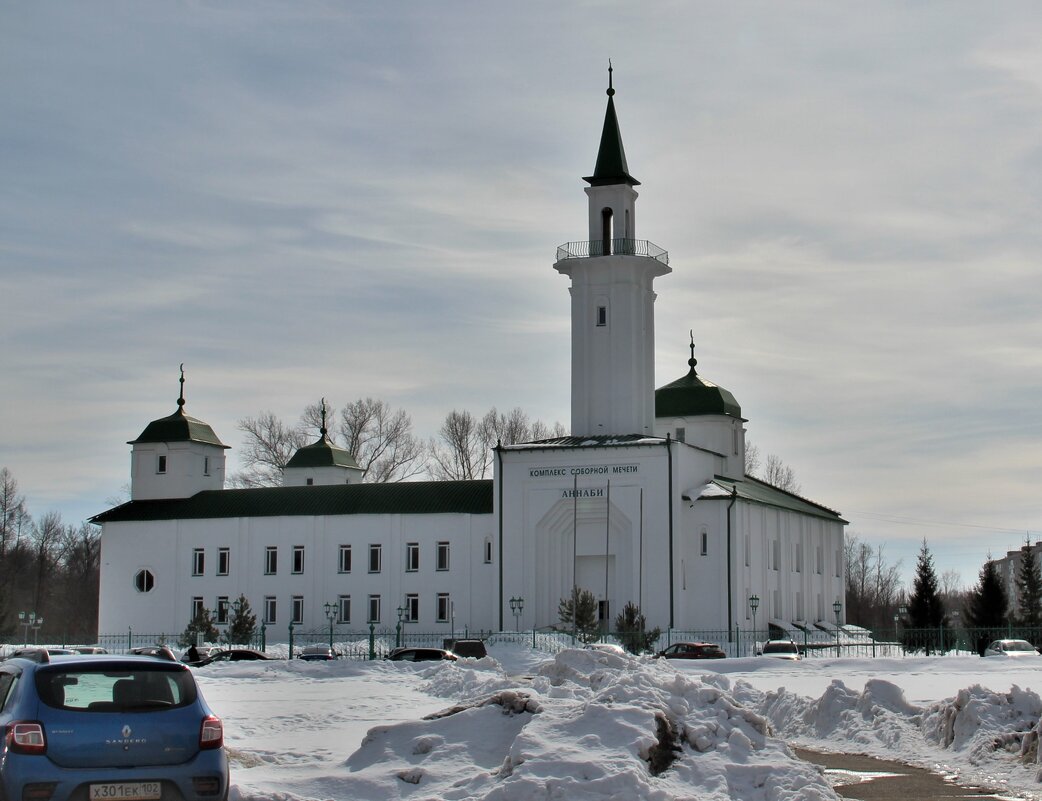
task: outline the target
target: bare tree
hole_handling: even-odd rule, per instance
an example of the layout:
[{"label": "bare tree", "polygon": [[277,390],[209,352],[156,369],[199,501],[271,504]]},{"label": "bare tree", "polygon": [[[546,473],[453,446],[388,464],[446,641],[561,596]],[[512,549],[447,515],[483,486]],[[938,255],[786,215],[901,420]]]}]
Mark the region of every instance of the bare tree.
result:
[{"label": "bare tree", "polygon": [[35,611],[42,613],[47,603],[49,594],[46,590],[51,586],[46,580],[55,570],[64,554],[68,539],[66,529],[58,512],[52,511],[46,513],[32,525],[30,535],[35,563],[35,572],[32,603]]},{"label": "bare tree", "polygon": [[887,628],[898,605],[900,590],[900,561],[892,565],[887,562],[883,546],[879,545],[875,548],[860,539],[857,534],[849,532],[845,540],[845,575],[847,619],[854,624],[870,628]]},{"label": "bare tree", "polygon": [[394,410],[383,401],[366,397],[347,404],[340,414],[340,432],[346,450],[350,452],[364,472],[364,480],[377,483],[400,482],[414,477],[426,471],[427,452],[422,442],[412,434],[412,419],[403,409]]},{"label": "bare tree", "polygon": [[429,443],[430,469],[432,477],[438,480],[467,480],[484,478],[491,463],[487,442],[482,434],[480,422],[468,411],[452,410],[446,417],[439,431],[438,439],[432,438]]},{"label": "bare tree", "polygon": [[760,454],[758,446],[747,440],[745,451],[745,461],[744,472],[746,475],[755,476],[760,466]]},{"label": "bare tree", "polygon": [[77,599],[72,603],[64,603],[59,608],[56,599],[52,601],[52,617],[57,613],[53,623],[55,629],[75,637],[84,638],[95,629],[97,622],[100,575],[100,530],[87,523],[83,523],[78,526],[65,526],[63,533],[64,542],[60,545],[62,573],[66,599]]},{"label": "bare tree", "polygon": [[762,478],[767,483],[791,493],[798,494],[801,490],[801,486],[797,480],[793,468],[785,464],[780,457],[770,453],[767,457]]},{"label": "bare tree", "polygon": [[8,550],[21,536],[25,527],[29,524],[30,519],[25,507],[25,497],[19,494],[17,481],[7,467],[2,467],[0,471],[0,562],[6,554]]},{"label": "bare tree", "polygon": [[299,448],[308,443],[307,436],[302,426],[290,427],[269,411],[255,417],[241,419],[237,428],[245,434],[240,458],[244,466],[243,470],[232,477],[229,482],[232,486],[245,487],[281,486],[285,466]]},{"label": "bare tree", "polygon": [[550,425],[538,420],[532,423],[531,434],[531,441],[538,441],[559,438],[567,436],[568,432],[562,423],[556,422]]}]

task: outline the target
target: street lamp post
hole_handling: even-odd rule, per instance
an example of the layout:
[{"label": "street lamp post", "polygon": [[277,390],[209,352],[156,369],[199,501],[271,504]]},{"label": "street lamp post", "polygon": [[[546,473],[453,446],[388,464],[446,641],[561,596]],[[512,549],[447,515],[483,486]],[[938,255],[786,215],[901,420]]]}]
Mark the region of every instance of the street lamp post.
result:
[{"label": "street lamp post", "polygon": [[19,611],[18,614],[19,623],[24,629],[23,644],[27,646],[28,635],[28,631],[36,622],[36,612],[29,612]]},{"label": "street lamp post", "polygon": [[331,651],[333,648],[333,631],[334,621],[336,617],[337,609],[337,605],[331,602],[324,603],[325,614],[329,622],[329,647]]},{"label": "street lamp post", "polygon": [[836,628],[837,650],[837,659],[840,655],[840,618],[842,607],[841,602],[837,600],[833,605],[833,609],[836,617]]},{"label": "street lamp post", "polygon": [[400,647],[402,644],[402,631],[407,609],[400,605],[396,610],[397,614],[396,637],[396,647]]},{"label": "street lamp post", "polygon": [[510,608],[515,619],[515,623],[516,631],[519,632],[519,625],[520,617],[523,611],[524,603],[523,597],[519,596],[517,597],[511,597],[509,601]]},{"label": "street lamp post", "polygon": [[753,635],[754,653],[755,651],[756,627],[756,613],[761,599],[756,595],[751,595],[748,600],[748,603],[752,614],[753,624]]}]

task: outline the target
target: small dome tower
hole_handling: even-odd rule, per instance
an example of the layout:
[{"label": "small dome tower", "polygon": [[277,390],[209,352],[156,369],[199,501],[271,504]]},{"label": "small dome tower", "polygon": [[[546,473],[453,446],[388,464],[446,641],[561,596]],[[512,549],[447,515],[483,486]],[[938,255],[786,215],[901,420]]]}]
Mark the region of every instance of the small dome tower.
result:
[{"label": "small dome tower", "polygon": [[223,444],[209,425],[185,414],[184,372],[182,363],[180,378],[180,392],[176,410],[172,415],[150,422],[136,439],[128,442],[132,446],[131,500],[186,498],[204,490],[223,490],[225,471],[225,451],[230,447]]},{"label": "small dome tower", "polygon": [[724,473],[727,477],[741,479],[744,475],[745,449],[745,435],[744,422],[738,402],[729,391],[699,376],[696,370],[697,360],[694,355],[693,331],[690,344],[689,373],[655,391],[656,433],[661,436],[671,435],[677,440],[713,451],[725,457],[726,465]]},{"label": "small dome tower", "polygon": [[326,424],[326,405],[323,397],[322,402],[322,422],[319,439],[315,442],[299,449],[285,466],[283,474],[283,486],[300,486],[362,483],[363,472],[350,452],[337,446],[329,439]]}]

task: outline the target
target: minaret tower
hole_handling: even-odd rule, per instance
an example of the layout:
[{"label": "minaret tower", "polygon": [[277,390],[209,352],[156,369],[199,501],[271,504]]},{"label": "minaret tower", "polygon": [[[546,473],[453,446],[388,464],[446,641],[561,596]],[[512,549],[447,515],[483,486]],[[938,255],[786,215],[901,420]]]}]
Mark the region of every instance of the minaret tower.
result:
[{"label": "minaret tower", "polygon": [[613,100],[612,69],[609,65],[608,100],[594,174],[585,178],[589,207],[589,240],[560,246],[554,269],[571,278],[572,355],[572,435],[577,436],[644,434],[654,434],[654,278],[670,273],[667,253],[650,242],[636,238],[635,204],[638,194],[633,187],[641,184],[629,172]]}]

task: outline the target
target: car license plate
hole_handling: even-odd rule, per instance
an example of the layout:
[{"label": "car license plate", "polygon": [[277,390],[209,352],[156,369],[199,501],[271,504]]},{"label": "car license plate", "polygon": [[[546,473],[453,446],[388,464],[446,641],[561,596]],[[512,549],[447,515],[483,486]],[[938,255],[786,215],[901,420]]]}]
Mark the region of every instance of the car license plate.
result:
[{"label": "car license plate", "polygon": [[160,782],[122,782],[118,783],[90,784],[90,801],[158,801],[162,795]]}]

